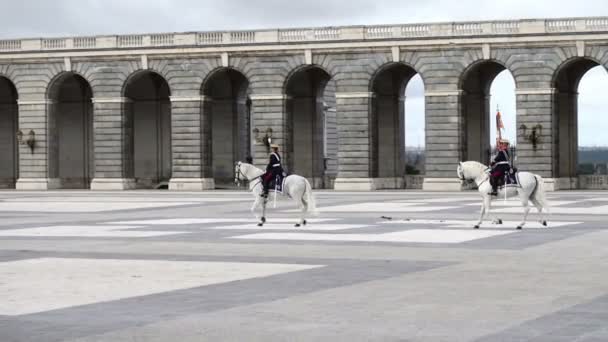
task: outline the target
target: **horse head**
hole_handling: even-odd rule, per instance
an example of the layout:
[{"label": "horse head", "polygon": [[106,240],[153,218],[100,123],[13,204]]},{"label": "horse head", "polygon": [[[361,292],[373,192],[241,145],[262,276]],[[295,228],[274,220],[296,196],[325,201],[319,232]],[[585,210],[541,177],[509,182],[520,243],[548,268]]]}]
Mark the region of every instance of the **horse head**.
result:
[{"label": "horse head", "polygon": [[244,177],[244,175],[241,169],[242,165],[242,161],[238,161],[235,166],[234,173],[234,183],[238,186],[240,186],[240,182],[246,180]]}]

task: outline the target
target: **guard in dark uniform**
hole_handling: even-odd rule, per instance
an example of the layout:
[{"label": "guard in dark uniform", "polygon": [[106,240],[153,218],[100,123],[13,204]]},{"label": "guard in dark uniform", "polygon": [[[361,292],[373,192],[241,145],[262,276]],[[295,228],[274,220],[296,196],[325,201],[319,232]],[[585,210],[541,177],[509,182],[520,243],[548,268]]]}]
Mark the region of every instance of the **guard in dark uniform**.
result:
[{"label": "guard in dark uniform", "polygon": [[509,145],[509,141],[506,139],[500,139],[497,147],[498,151],[496,155],[492,159],[491,166],[492,168],[490,176],[490,183],[492,187],[492,191],[489,195],[497,196],[497,189],[499,184],[499,180],[504,179],[506,174],[511,168],[510,162],[510,157],[508,151]]},{"label": "guard in dark uniform", "polygon": [[267,165],[266,172],[262,177],[263,189],[264,189],[262,197],[267,197],[268,195],[270,182],[274,179],[279,175],[282,175],[283,171],[281,164],[281,158],[278,152],[279,150],[279,146],[273,143],[271,146],[272,151],[269,157],[269,164]]}]

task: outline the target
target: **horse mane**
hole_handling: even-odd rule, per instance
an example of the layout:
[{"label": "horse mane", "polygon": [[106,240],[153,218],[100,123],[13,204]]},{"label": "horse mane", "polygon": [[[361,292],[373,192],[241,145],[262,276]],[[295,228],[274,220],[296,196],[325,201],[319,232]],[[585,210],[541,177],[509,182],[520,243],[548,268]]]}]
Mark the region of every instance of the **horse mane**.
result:
[{"label": "horse mane", "polygon": [[473,169],[479,172],[479,175],[482,175],[487,168],[488,170],[488,166],[476,161],[467,161],[462,163],[463,164],[463,168],[466,167],[470,169]]},{"label": "horse mane", "polygon": [[248,170],[255,171],[261,174],[265,173],[264,172],[263,170],[256,167],[255,165],[244,162],[241,162],[241,167],[244,167],[248,169]]}]

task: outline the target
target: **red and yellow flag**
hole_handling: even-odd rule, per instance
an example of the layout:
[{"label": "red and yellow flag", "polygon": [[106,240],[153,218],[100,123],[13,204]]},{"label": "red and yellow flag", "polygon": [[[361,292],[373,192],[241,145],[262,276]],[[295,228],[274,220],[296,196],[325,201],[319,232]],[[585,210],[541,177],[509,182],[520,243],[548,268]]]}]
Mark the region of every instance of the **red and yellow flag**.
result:
[{"label": "red and yellow flag", "polygon": [[497,109],[496,118],[496,128],[497,132],[496,141],[497,147],[499,143],[499,142],[502,138],[502,129],[505,129],[504,124],[502,120],[501,114],[499,109]]}]

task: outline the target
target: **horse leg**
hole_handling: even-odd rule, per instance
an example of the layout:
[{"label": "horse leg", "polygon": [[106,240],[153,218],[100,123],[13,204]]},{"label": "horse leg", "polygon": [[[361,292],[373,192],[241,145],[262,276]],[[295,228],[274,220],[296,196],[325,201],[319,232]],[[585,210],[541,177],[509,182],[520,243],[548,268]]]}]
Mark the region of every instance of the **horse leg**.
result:
[{"label": "horse leg", "polygon": [[475,229],[479,229],[481,225],[487,211],[488,211],[487,207],[488,208],[490,200],[488,195],[484,195],[481,207],[479,219],[478,223],[474,226]]},{"label": "horse leg", "polygon": [[527,195],[521,192],[520,197],[524,211],[523,221],[516,227],[518,228],[516,229],[521,230],[525,224],[530,210],[529,205],[529,199]]},{"label": "horse leg", "polygon": [[540,221],[539,221],[542,225],[546,227],[547,226],[547,222],[545,219],[545,214],[543,211],[543,206],[538,199],[535,198],[531,200],[531,201],[537,209],[540,217]]},{"label": "horse leg", "polygon": [[302,199],[300,198],[296,198],[295,200],[297,205],[300,210],[300,221],[294,225],[296,226],[294,227],[299,227],[304,224],[305,224],[305,215],[306,207],[303,203]]},{"label": "horse leg", "polygon": [[259,218],[259,216],[256,211],[259,206],[261,196],[256,196],[256,198],[251,208],[251,211],[256,219],[257,221]]},{"label": "horse leg", "polygon": [[[486,212],[489,217],[492,206],[492,201],[490,197],[488,201],[486,204],[487,208]],[[494,216],[493,215],[492,224],[499,225],[503,223],[503,222],[500,218]]]},{"label": "horse leg", "polygon": [[264,198],[262,201],[262,216],[260,221],[258,224],[259,227],[262,227],[266,221],[265,213],[266,211],[267,198]]}]

